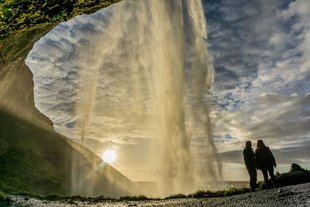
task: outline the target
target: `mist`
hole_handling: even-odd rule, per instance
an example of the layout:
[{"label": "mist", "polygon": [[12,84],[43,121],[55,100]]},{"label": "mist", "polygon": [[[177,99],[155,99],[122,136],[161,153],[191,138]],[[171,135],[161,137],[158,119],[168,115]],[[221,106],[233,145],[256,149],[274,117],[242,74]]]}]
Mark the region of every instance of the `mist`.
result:
[{"label": "mist", "polygon": [[[82,15],[60,24],[38,41],[26,59],[26,63],[33,74],[35,103],[36,107],[52,121],[54,130],[76,142],[86,146],[94,152],[98,152],[112,146],[138,145],[140,140],[148,140],[149,144],[145,150],[141,145],[133,154],[145,157],[147,165],[153,171],[150,177],[155,178],[158,186],[150,192],[141,192],[145,194],[162,196],[177,193],[188,193],[202,189],[201,181],[220,179],[221,166],[213,140],[207,100],[207,95],[212,86],[214,74],[213,67],[208,57],[206,23],[202,6],[200,0],[178,0],[168,1],[129,0],[120,2],[91,15]],[[80,183],[80,176],[73,176],[75,185],[82,189],[88,183]],[[103,145],[92,146],[87,145],[91,139]],[[125,165],[126,163],[118,162],[114,167]],[[195,140],[202,140],[198,149]],[[129,159],[134,167],[136,160]],[[79,189],[73,190],[78,195]],[[125,176],[127,171],[121,171]]]}]

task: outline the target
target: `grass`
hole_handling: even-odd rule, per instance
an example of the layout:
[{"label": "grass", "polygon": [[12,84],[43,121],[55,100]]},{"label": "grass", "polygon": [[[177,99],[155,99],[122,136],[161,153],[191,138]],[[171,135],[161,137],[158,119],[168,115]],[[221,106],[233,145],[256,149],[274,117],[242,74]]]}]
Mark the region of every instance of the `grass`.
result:
[{"label": "grass", "polygon": [[188,198],[188,196],[184,194],[176,194],[172,195],[168,197],[164,198],[167,199],[177,199],[184,198]]},{"label": "grass", "polygon": [[250,192],[250,189],[248,188],[231,188],[227,189],[218,191],[198,191],[192,194],[187,195],[181,194],[172,195],[166,198],[167,199],[187,198],[206,198],[217,197],[230,196]]},{"label": "grass", "polygon": [[137,196],[124,196],[119,199],[119,200],[134,201],[138,201],[149,200],[153,200],[156,198],[150,198],[143,195],[139,195]]},{"label": "grass", "polygon": [[6,201],[7,199],[7,195],[4,193],[0,191],[0,201]]},{"label": "grass", "polygon": [[[97,158],[94,154],[90,153],[86,156],[90,157],[85,159],[85,153],[82,153],[83,149],[77,150],[71,146],[65,137],[53,132],[39,127],[27,121],[22,120],[0,110],[0,189],[4,192],[9,194],[22,195],[51,200],[55,200],[63,198],[70,198],[65,196],[72,195],[72,181],[72,171],[81,166],[84,170],[80,176],[87,175],[95,169],[93,164],[96,162]],[[127,185],[130,184],[129,180],[113,168],[106,166],[95,173],[91,178],[87,180],[88,186],[92,186],[93,192],[103,195],[118,196],[113,194],[114,192],[105,187],[113,184],[106,176],[108,172],[115,179]],[[88,192],[81,189],[78,193],[88,195]],[[72,199],[85,199],[81,196],[77,196]],[[98,197],[97,200],[110,199],[103,197]],[[80,163],[76,163],[72,162],[73,158]],[[121,189],[114,191],[121,192]]]},{"label": "grass", "polygon": [[[159,200],[179,199],[186,198],[204,198],[221,197],[234,195],[246,193],[251,191],[247,188],[232,188],[228,189],[219,191],[198,191],[192,194],[187,195],[183,194],[176,194],[162,199],[158,198],[151,198],[143,195],[133,196],[124,196],[117,199],[112,198],[103,196],[95,197],[73,196],[63,196],[56,194],[47,195],[43,195],[32,193],[16,193],[13,195],[20,195],[28,197],[32,197],[37,198],[42,200],[55,201],[65,201],[70,202],[75,201],[90,202],[97,203],[107,201],[136,201]],[[0,194],[0,201],[1,199],[1,192]],[[4,197],[6,196],[3,192]]]},{"label": "grass", "polygon": [[2,207],[9,206],[11,202],[11,201],[7,196],[6,194],[0,191],[0,207],[4,206]]},{"label": "grass", "polygon": [[44,129],[39,128],[25,121],[18,119],[13,116],[1,111],[0,112],[0,182],[0,189],[7,193],[14,194],[31,192],[33,194],[48,195],[52,193],[56,193],[61,195],[68,194],[68,190],[67,186],[70,186],[70,180],[69,176],[71,171],[71,167],[68,163],[71,156],[72,150],[71,146],[60,136]]},{"label": "grass", "polygon": [[16,193],[12,195],[18,195],[28,197],[36,198],[41,200],[54,201],[62,201],[66,200],[79,201],[85,201],[100,202],[110,200],[108,201],[114,200],[118,200],[113,198],[103,196],[93,197],[87,197],[78,195],[76,196],[66,196],[57,194],[43,195],[32,193],[27,192],[25,193]]}]

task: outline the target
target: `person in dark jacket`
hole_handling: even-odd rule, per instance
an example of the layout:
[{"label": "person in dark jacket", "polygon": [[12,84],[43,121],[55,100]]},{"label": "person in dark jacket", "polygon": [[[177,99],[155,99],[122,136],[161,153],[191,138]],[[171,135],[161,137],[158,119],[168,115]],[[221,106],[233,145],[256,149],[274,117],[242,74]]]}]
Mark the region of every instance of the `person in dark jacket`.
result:
[{"label": "person in dark jacket", "polygon": [[256,163],[255,156],[252,146],[251,141],[247,141],[244,149],[243,152],[244,161],[250,177],[250,187],[252,192],[256,191],[255,190],[257,179]]},{"label": "person in dark jacket", "polygon": [[256,165],[257,169],[261,170],[264,178],[264,181],[267,189],[269,187],[268,182],[268,172],[271,179],[272,188],[276,186],[276,180],[274,174],[274,167],[277,167],[275,159],[270,149],[266,146],[262,140],[258,140],[257,143],[257,147],[255,152],[256,160]]}]

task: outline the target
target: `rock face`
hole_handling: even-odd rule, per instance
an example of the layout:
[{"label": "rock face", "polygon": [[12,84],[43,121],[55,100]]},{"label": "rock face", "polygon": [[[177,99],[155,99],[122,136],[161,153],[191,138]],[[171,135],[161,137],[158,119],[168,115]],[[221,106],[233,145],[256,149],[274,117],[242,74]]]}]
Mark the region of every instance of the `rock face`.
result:
[{"label": "rock face", "polygon": [[112,167],[102,162],[102,160],[92,153],[83,147],[77,144],[69,141],[64,137],[53,131],[51,122],[35,108],[33,98],[33,88],[32,75],[28,68],[24,63],[24,57],[14,62],[10,62],[4,67],[0,68],[0,173],[0,190],[10,193],[24,192],[47,195],[51,194],[68,195],[76,194],[85,195],[102,195],[116,197],[123,195],[128,195],[128,189],[133,189],[132,182]]},{"label": "rock face", "polygon": [[25,64],[23,58],[19,59],[19,60],[9,63],[5,66],[0,69],[0,96],[1,100],[0,105],[0,110],[12,114],[21,119],[29,121],[38,126],[40,126],[51,130],[52,124],[49,119],[42,114],[34,107],[32,74],[28,68]]}]

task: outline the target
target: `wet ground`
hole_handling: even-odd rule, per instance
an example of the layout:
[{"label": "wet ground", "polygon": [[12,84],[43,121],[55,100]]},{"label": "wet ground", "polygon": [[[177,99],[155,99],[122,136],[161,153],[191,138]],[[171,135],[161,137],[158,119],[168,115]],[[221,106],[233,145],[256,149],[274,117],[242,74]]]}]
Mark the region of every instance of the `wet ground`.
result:
[{"label": "wet ground", "polygon": [[70,199],[59,201],[53,201],[41,200],[24,196],[8,196],[13,202],[8,206],[31,207],[29,206],[40,207],[81,207],[144,207],[158,206],[159,207],[203,207],[201,206],[208,207],[230,207],[234,206],[243,207],[278,207],[288,206],[291,207],[295,206],[298,207],[310,207],[310,183],[297,185],[258,191],[254,193],[247,193],[239,195],[229,196],[217,198],[185,199],[172,199],[160,200],[138,201],[119,201],[94,199],[90,200],[81,201]]}]

